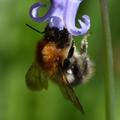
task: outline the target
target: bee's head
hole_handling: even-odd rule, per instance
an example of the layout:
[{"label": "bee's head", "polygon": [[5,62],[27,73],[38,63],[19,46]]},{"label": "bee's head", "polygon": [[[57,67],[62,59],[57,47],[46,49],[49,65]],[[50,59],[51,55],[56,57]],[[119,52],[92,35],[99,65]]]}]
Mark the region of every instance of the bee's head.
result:
[{"label": "bee's head", "polygon": [[70,35],[66,28],[62,29],[64,30],[58,30],[60,29],[53,27],[54,28],[50,28],[48,25],[45,30],[45,36],[46,40],[55,42],[56,45],[57,43],[57,47],[60,48],[65,48],[70,46],[71,44],[72,38],[71,33]]}]

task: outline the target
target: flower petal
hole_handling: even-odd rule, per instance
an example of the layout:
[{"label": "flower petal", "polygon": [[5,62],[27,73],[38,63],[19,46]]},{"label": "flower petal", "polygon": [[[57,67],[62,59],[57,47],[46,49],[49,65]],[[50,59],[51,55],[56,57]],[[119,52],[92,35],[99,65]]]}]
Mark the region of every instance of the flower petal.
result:
[{"label": "flower petal", "polygon": [[68,0],[52,0],[52,2],[55,8],[54,11],[51,16],[49,20],[49,26],[52,27],[56,27],[61,30],[63,29],[65,25],[63,16],[64,16],[65,9],[66,5],[66,1]]},{"label": "flower petal", "polygon": [[90,20],[89,16],[85,15],[82,17],[84,21],[83,23],[81,20],[78,20],[79,23],[81,27],[79,28],[78,29],[75,25],[75,20],[78,8],[79,8],[79,4],[83,1],[81,0],[68,0],[67,3],[66,7],[65,14],[64,18],[66,27],[71,34],[75,36],[82,35],[84,34],[89,30],[90,26]]},{"label": "flower petal", "polygon": [[89,16],[85,15],[83,16],[82,17],[84,21],[84,22],[80,20],[78,20],[79,24],[80,24],[81,28],[77,29],[79,28],[73,29],[71,29],[71,34],[76,36],[81,35],[83,35],[87,33],[90,28],[90,20]]},{"label": "flower petal", "polygon": [[78,8],[79,8],[79,4],[83,1],[81,0],[50,0],[51,4],[51,5],[48,11],[45,15],[40,17],[38,14],[38,10],[42,7],[45,7],[45,5],[40,2],[33,4],[30,9],[30,15],[33,20],[37,22],[43,22],[48,21],[49,26],[51,27],[55,27],[61,30],[65,27],[72,35],[76,36],[86,34],[90,27],[90,20],[89,16],[86,15],[82,16],[83,20],[82,22],[80,19],[78,21],[80,25],[80,26],[78,29],[75,24],[75,20]]},{"label": "flower petal", "polygon": [[42,17],[38,16],[38,11],[41,7],[45,7],[45,5],[40,2],[33,4],[30,9],[30,12],[29,13],[31,17],[34,21],[39,22],[47,21],[49,17],[50,17],[55,10],[55,7],[52,5],[49,9],[47,13],[43,16]]},{"label": "flower petal", "polygon": [[63,30],[64,26],[64,25],[61,18],[57,16],[52,16],[49,20],[49,27],[52,27],[50,28],[55,27],[59,29],[59,30]]},{"label": "flower petal", "polygon": [[88,15],[83,15],[82,17],[86,25],[88,31],[90,28],[91,24],[90,23],[90,19]]}]

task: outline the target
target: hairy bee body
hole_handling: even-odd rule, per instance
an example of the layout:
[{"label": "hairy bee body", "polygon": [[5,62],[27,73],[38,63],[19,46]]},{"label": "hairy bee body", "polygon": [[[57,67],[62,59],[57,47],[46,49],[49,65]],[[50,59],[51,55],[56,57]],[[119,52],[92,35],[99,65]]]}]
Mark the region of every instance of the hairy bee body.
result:
[{"label": "hairy bee body", "polygon": [[63,62],[66,57],[67,52],[66,48],[62,49],[64,48],[59,48],[57,47],[55,42],[46,42],[43,46],[44,41],[43,41],[39,43],[38,44],[37,49],[36,54],[37,52],[36,59],[37,61],[40,65],[43,70],[47,72],[51,75],[54,74],[57,69],[58,65],[59,61],[60,62],[64,63]]},{"label": "hairy bee body", "polygon": [[[52,28],[47,27],[45,30],[45,34],[43,39],[42,40],[38,42],[36,49],[36,53],[35,60],[32,65],[28,71],[26,75],[26,83],[29,88],[33,90],[40,90],[44,88],[48,88],[46,86],[44,87],[41,86],[40,82],[43,81],[47,83],[49,78],[51,78],[56,84],[57,82],[56,77],[55,77],[58,73],[59,70],[58,69],[59,64],[63,64],[64,61],[67,57],[67,55],[71,46],[72,41],[72,37],[71,36],[67,31],[65,28],[63,31],[59,31],[58,29],[54,28],[50,29]],[[36,77],[31,77],[31,76],[35,76]],[[45,76],[44,78],[41,76]],[[34,82],[38,80],[38,82]],[[46,79],[48,80],[43,80]],[[39,74],[36,74],[37,73]]]},{"label": "hairy bee body", "polygon": [[26,75],[26,83],[28,87],[32,90],[38,90],[47,89],[48,87],[48,80],[50,79],[54,81],[59,87],[65,98],[72,102],[82,113],[84,112],[83,108],[78,99],[73,89],[73,87],[81,83],[83,83],[86,78],[88,78],[92,72],[90,72],[93,68],[92,62],[90,60],[87,54],[87,38],[85,37],[81,43],[81,48],[79,54],[76,50],[73,41],[72,37],[65,28],[62,30],[61,31],[56,28],[52,28],[46,27],[45,31],[45,35],[42,41],[38,42],[36,50],[36,55],[35,60],[29,69]]}]

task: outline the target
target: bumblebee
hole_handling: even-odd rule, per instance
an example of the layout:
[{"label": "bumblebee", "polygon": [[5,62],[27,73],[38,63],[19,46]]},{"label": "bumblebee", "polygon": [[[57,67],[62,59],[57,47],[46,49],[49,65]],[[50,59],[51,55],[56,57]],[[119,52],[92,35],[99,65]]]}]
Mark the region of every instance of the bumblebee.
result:
[{"label": "bumblebee", "polygon": [[33,63],[29,69],[26,75],[26,83],[28,87],[32,90],[38,90],[47,89],[48,87],[48,80],[50,79],[56,83],[59,87],[61,91],[65,98],[72,102],[83,114],[84,112],[83,108],[82,106],[79,101],[79,100],[74,91],[73,88],[75,86],[86,81],[86,79],[90,78],[92,72],[93,66],[93,65],[89,58],[87,54],[87,49],[88,45],[87,40],[87,36],[85,36],[81,42],[81,46],[79,54],[75,47],[72,36],[71,35],[67,30],[67,29],[60,30],[57,28],[50,28],[48,25],[45,30],[45,34],[44,35],[43,40],[38,42],[36,50],[36,54],[35,59]]}]

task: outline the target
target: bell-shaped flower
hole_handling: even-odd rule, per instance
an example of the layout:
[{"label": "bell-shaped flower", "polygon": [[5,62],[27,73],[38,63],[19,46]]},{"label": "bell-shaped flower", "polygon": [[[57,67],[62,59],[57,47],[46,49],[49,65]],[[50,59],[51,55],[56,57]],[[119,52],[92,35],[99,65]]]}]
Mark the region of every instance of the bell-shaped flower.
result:
[{"label": "bell-shaped flower", "polygon": [[85,15],[82,16],[82,18],[83,20],[78,19],[78,20],[80,27],[76,27],[75,22],[76,17],[78,8],[79,8],[79,6],[82,1],[83,0],[51,0],[51,5],[48,11],[44,16],[40,17],[38,14],[39,9],[46,6],[47,5],[45,5],[40,2],[33,4],[30,9],[30,15],[33,20],[37,22],[43,22],[47,21],[49,25],[49,27],[55,27],[59,29],[59,30],[63,30],[65,28],[67,29],[69,33],[75,36],[82,35],[86,34],[90,27],[90,20],[89,16]]}]

